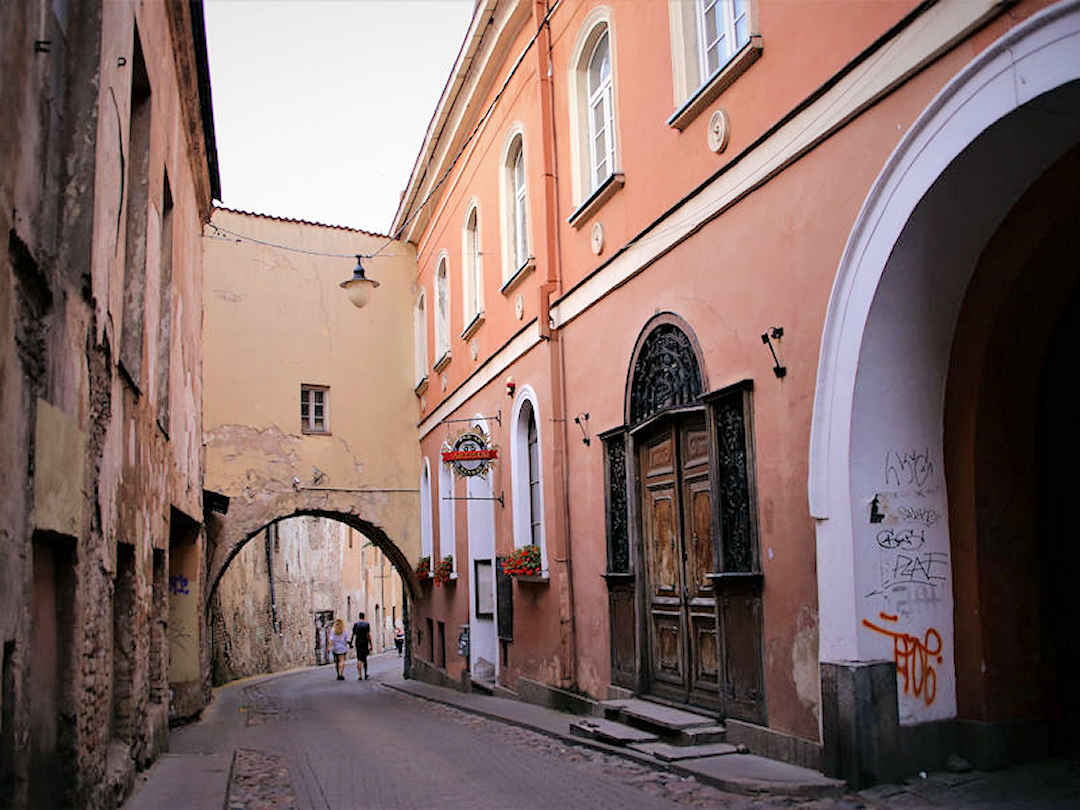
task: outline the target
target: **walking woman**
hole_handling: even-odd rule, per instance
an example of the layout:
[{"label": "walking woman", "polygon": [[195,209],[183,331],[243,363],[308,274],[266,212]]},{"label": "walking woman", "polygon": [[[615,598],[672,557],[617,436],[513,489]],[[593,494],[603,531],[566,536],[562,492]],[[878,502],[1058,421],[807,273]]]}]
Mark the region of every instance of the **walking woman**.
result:
[{"label": "walking woman", "polygon": [[345,625],[343,619],[339,618],[334,621],[329,640],[334,657],[337,675],[337,680],[344,680],[344,668],[349,640],[345,632]]}]

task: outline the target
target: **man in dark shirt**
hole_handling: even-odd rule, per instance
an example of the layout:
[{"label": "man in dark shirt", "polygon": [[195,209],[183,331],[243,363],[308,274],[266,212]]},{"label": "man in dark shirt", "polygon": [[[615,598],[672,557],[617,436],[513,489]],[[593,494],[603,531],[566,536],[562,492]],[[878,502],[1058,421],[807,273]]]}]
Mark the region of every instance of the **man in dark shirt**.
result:
[{"label": "man in dark shirt", "polygon": [[366,614],[359,612],[358,621],[353,624],[350,646],[355,646],[357,657],[357,664],[358,680],[368,678],[367,656],[372,647],[370,624],[364,620]]}]

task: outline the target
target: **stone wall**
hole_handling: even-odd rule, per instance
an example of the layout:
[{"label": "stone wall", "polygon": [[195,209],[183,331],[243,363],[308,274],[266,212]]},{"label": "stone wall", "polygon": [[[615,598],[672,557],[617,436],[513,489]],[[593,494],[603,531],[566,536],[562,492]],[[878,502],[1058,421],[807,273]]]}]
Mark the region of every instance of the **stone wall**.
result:
[{"label": "stone wall", "polygon": [[[188,596],[199,613],[199,572],[205,565],[202,501],[202,232],[217,185],[200,4],[29,0],[0,5],[0,101],[5,113],[0,129],[0,428],[5,438],[0,444],[0,633],[3,653],[0,698],[0,807],[116,807],[131,788],[136,769],[147,765],[166,745],[169,713],[168,572],[171,536],[179,523],[196,552]],[[206,655],[197,624],[189,653],[196,660],[193,711],[206,699],[197,662]]]}]

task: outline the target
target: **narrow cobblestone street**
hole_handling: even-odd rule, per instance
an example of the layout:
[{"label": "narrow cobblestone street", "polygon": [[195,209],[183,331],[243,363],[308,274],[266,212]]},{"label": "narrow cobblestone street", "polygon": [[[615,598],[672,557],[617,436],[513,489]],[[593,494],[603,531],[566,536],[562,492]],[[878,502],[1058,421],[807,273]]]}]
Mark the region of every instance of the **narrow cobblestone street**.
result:
[{"label": "narrow cobblestone street", "polygon": [[349,661],[346,682],[337,681],[330,666],[241,681],[221,688],[202,720],[172,732],[169,752],[145,775],[124,810],[196,810],[225,807],[229,810],[343,810],[347,808],[586,808],[723,808],[733,810],[770,807],[834,810],[853,808],[1015,807],[1048,808],[1080,806],[1075,767],[1052,761],[995,773],[937,774],[831,798],[804,799],[772,794],[749,796],[722,791],[690,778],[398,691],[401,659],[389,653],[371,658],[371,678],[358,684],[353,661]]},{"label": "narrow cobblestone street", "polygon": [[349,661],[347,681],[337,682],[330,666],[222,687],[201,721],[172,732],[169,755],[146,774],[127,809],[220,807],[227,791],[229,810],[294,807],[303,809],[468,807],[473,808],[645,808],[791,806],[854,807],[854,801],[832,800],[801,804],[772,797],[754,798],[724,793],[697,781],[401,693],[387,687],[385,680],[395,679],[401,660],[393,654],[372,658],[371,680],[358,683],[353,662]]}]

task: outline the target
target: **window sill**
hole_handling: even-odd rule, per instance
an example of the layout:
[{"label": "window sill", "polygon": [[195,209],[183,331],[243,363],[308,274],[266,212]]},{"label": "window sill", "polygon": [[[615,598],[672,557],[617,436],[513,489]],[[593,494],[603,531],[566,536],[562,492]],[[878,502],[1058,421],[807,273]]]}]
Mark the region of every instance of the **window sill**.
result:
[{"label": "window sill", "polygon": [[520,283],[525,278],[535,269],[535,257],[529,256],[526,260],[505,282],[499,290],[504,295],[510,294]]},{"label": "window sill", "polygon": [[307,436],[332,436],[333,434],[329,431],[315,430],[311,430],[303,428],[302,427],[301,434]]},{"label": "window sill", "polygon": [[484,313],[480,312],[469,322],[461,333],[460,337],[464,340],[469,340],[478,330],[485,320]]},{"label": "window sill", "polygon": [[598,210],[619,190],[625,185],[625,174],[621,172],[614,172],[594,191],[583,202],[567,219],[568,224],[579,230],[590,218]]},{"label": "window sill", "polygon": [[449,351],[444,352],[434,365],[433,370],[437,373],[441,372],[450,364],[451,358],[451,352]]},{"label": "window sill", "polygon": [[414,392],[417,396],[421,396],[427,391],[429,383],[429,378],[426,374],[416,385],[414,388]]},{"label": "window sill", "polygon": [[600,575],[604,579],[610,584],[616,584],[625,582],[629,583],[635,581],[635,574],[630,572],[606,572]]},{"label": "window sill", "polygon": [[762,50],[762,36],[753,34],[747,43],[734,55],[680,107],[674,112],[667,122],[672,127],[682,131],[729,86],[760,57]]}]

